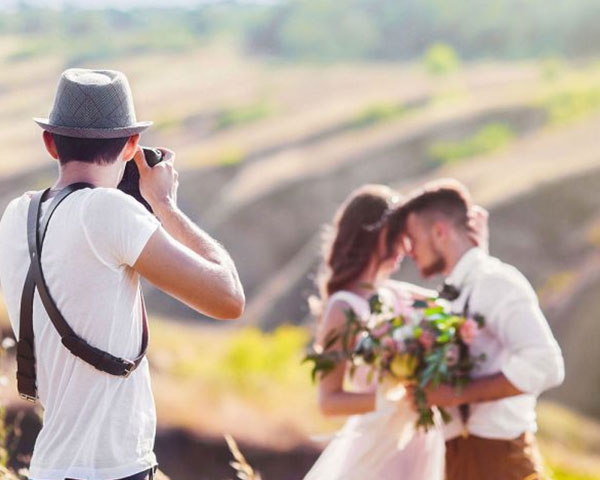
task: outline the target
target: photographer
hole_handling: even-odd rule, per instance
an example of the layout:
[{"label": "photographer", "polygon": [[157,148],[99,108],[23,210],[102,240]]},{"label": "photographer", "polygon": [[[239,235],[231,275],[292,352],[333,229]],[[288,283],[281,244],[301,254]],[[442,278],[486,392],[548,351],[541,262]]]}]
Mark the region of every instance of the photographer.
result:
[{"label": "photographer", "polygon": [[[62,74],[49,119],[34,119],[43,129],[43,141],[50,156],[59,161],[59,175],[53,187],[44,193],[29,192],[9,203],[0,223],[0,279],[12,327],[19,338],[19,380],[19,390],[26,397],[39,399],[44,408],[43,426],[36,442],[30,468],[30,478],[37,480],[104,480],[153,478],[157,460],[153,452],[156,420],[147,359],[144,355],[147,342],[147,321],[138,275],[197,311],[220,320],[240,317],[244,306],[244,294],[233,262],[223,247],[195,225],[177,208],[177,173],[174,168],[175,153],[161,148],[163,160],[150,168],[138,143],[140,135],[152,122],[137,122],[127,79],[120,71],[69,69]],[[140,191],[154,215],[133,198],[117,189],[127,162],[133,158],[138,169]],[[29,349],[23,330],[29,309],[32,320],[33,343]],[[33,206],[38,201],[42,226],[31,234],[37,214]],[[65,336],[57,317],[73,331]],[[125,365],[123,371],[114,368],[115,362]],[[28,294],[34,301],[28,308]]]}]

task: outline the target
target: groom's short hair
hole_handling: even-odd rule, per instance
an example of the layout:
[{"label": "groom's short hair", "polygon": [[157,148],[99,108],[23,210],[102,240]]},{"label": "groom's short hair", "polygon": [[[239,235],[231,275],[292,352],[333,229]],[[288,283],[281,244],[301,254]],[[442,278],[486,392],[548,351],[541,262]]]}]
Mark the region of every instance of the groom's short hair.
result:
[{"label": "groom's short hair", "polygon": [[390,235],[399,235],[404,231],[407,218],[412,212],[432,222],[443,218],[450,221],[459,229],[468,229],[468,213],[471,206],[471,197],[469,192],[463,184],[453,179],[442,179],[427,183],[409,195],[407,199],[394,213],[390,221]]}]

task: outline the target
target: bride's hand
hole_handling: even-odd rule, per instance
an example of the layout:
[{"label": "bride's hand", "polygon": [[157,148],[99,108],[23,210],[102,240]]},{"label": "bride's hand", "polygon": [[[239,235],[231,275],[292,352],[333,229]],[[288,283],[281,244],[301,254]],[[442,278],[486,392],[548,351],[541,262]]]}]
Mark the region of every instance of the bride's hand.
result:
[{"label": "bride's hand", "polygon": [[468,213],[469,219],[468,224],[470,240],[477,246],[489,253],[489,224],[488,226],[489,212],[481,206],[475,205],[470,208]]}]

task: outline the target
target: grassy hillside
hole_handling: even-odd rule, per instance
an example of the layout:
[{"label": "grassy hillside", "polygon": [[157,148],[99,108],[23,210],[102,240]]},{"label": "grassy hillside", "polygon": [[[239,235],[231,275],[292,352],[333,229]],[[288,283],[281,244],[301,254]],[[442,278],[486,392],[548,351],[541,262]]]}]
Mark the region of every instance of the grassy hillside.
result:
[{"label": "grassy hillside", "polygon": [[[132,83],[139,119],[155,119],[155,128],[142,140],[147,144],[168,146],[176,150],[181,182],[181,205],[188,214],[222,241],[237,263],[248,297],[248,307],[241,325],[259,328],[213,327],[173,321],[199,317],[148,286],[149,304],[154,315],[151,358],[161,429],[158,448],[170,459],[177,444],[188,456],[172,461],[171,469],[205,460],[198,452],[223,451],[222,432],[231,431],[254,455],[266,478],[286,479],[268,467],[283,452],[296,452],[301,460],[288,478],[299,478],[321,448],[310,436],[334,431],[341,422],[324,420],[317,411],[307,369],[298,363],[311,332],[288,324],[306,324],[306,298],[312,289],[310,276],[316,260],[320,227],[352,188],[364,182],[386,182],[406,191],[431,177],[454,176],[467,184],[477,201],[491,209],[492,252],[519,266],[535,285],[567,358],[567,384],[547,397],[599,418],[597,399],[597,289],[600,285],[598,247],[600,243],[600,155],[597,145],[600,117],[600,65],[592,60],[570,65],[559,62],[485,62],[463,65],[442,78],[429,73],[422,63],[382,63],[294,64],[251,59],[226,44],[188,45],[185,50],[125,52],[109,60],[81,60],[81,66],[108,66],[126,71]],[[39,130],[30,118],[47,114],[59,73],[68,61],[67,54],[14,58],[24,48],[21,37],[5,36],[0,39],[0,140],[8,153],[0,166],[0,206],[24,190],[51,184],[56,168],[42,151]],[[592,480],[600,469],[597,425],[592,420],[550,403],[540,407],[541,440],[547,460],[559,480]],[[407,261],[401,276],[419,283],[420,279]],[[15,392],[10,380],[6,391]],[[193,478],[182,471],[180,479]]]}]

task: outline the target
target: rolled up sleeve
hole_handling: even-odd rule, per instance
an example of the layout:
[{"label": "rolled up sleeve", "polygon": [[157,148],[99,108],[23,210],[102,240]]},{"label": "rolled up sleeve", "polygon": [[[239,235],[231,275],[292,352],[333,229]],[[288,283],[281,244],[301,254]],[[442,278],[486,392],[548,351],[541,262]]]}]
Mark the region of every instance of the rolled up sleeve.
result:
[{"label": "rolled up sleeve", "polygon": [[496,279],[494,288],[504,292],[502,300],[497,303],[486,324],[503,344],[506,354],[500,370],[514,386],[523,392],[537,396],[544,391],[559,385],[563,382],[565,373],[563,357],[559,346],[540,307],[535,293],[527,281],[523,278],[511,279]]}]

